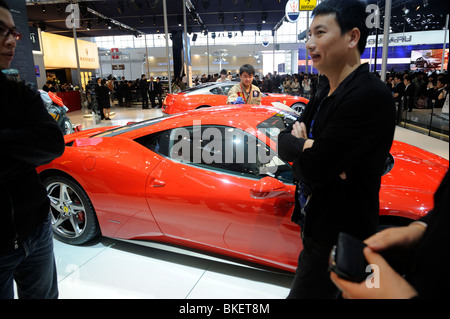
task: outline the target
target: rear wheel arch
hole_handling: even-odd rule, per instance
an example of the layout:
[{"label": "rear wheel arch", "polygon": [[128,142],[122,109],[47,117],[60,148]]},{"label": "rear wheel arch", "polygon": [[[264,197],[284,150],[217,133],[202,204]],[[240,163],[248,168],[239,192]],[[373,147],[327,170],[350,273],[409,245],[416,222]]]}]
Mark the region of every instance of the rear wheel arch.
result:
[{"label": "rear wheel arch", "polygon": [[[95,210],[89,196],[81,185],[70,175],[60,170],[51,169],[43,171],[39,174],[42,182],[47,190],[49,198],[51,189],[55,189],[57,183],[64,184],[70,191],[73,197],[72,201],[75,197],[80,203],[75,203],[76,208],[83,206],[82,212],[69,217],[63,217],[63,212],[58,210],[55,206],[66,206],[69,210],[73,210],[70,204],[64,205],[61,200],[55,205],[55,198],[51,198],[51,203],[50,212],[52,219],[52,227],[54,236],[63,242],[70,244],[78,245],[86,243],[101,234],[99,224]],[[81,234],[76,234],[75,229],[73,234],[70,233],[70,224],[73,222],[79,222],[82,228]],[[57,223],[64,219],[67,226],[62,225],[58,226]]]}]

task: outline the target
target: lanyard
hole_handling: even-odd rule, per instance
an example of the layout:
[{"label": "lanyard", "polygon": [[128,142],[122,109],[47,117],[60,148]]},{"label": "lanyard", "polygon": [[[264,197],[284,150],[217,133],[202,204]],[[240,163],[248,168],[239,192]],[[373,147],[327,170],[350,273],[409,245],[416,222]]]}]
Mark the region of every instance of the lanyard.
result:
[{"label": "lanyard", "polygon": [[324,101],[327,97],[325,97],[320,103],[315,113],[311,122],[310,128],[309,132],[308,137],[312,139],[314,138],[312,133],[315,120],[317,116]]}]

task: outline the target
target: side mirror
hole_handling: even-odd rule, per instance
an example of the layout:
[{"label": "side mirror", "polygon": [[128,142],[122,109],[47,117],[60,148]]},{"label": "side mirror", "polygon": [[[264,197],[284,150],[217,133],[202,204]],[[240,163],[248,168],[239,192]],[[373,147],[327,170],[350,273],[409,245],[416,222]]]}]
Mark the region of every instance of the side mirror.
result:
[{"label": "side mirror", "polygon": [[289,196],[293,196],[292,190],[287,187],[284,183],[279,180],[272,177],[264,177],[256,183],[250,191],[251,196],[256,199],[265,199],[279,197]]}]

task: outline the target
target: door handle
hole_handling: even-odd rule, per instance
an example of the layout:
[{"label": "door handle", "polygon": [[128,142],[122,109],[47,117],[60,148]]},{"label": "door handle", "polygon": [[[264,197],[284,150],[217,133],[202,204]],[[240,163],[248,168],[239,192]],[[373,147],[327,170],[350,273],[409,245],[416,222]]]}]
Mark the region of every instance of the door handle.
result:
[{"label": "door handle", "polygon": [[149,185],[151,187],[164,187],[166,185],[165,181],[160,180],[152,177],[150,180]]}]

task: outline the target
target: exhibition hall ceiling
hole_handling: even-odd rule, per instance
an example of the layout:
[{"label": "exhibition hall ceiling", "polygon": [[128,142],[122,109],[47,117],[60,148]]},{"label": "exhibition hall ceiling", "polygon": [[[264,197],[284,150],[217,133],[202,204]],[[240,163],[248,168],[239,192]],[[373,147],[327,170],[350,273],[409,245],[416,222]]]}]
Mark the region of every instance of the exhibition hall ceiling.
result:
[{"label": "exhibition hall ceiling", "polygon": [[[241,31],[265,31],[269,32],[276,29],[284,19],[287,0],[186,0],[188,8],[186,12],[188,33],[210,32],[232,32],[233,36]],[[164,34],[163,0],[93,0],[89,1],[76,1],[80,7],[80,18],[81,24],[77,31],[78,37],[93,37],[144,33],[149,34]],[[449,6],[447,1],[437,0],[392,0],[392,13],[391,24],[392,32],[403,32],[433,30],[444,28]],[[67,27],[67,18],[69,14],[66,10],[68,5],[73,1],[41,0],[26,0],[29,22],[49,32],[72,37],[74,31]],[[169,32],[174,32],[183,29],[183,0],[166,0]],[[383,15],[385,1],[370,0],[367,2],[378,4]],[[381,22],[383,27],[383,18]]]},{"label": "exhibition hall ceiling", "polygon": [[[283,18],[285,14],[286,0],[188,0],[191,10],[186,9],[188,32],[198,33],[206,30],[210,32],[226,32],[230,31],[234,34],[243,30],[272,30]],[[80,35],[85,37],[123,35],[131,32],[125,28],[119,29],[114,23],[108,30],[108,21],[91,12],[93,10],[108,18],[112,19],[143,33],[149,34],[164,33],[163,0],[110,0],[108,1],[79,1],[82,25],[77,31]],[[44,24],[47,32],[57,33],[61,35],[72,36],[72,31],[66,27],[66,18],[69,14],[65,12],[67,1],[38,1],[30,0],[27,7],[29,20],[37,25]],[[183,0],[166,0],[169,32],[183,29]]]}]

